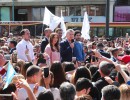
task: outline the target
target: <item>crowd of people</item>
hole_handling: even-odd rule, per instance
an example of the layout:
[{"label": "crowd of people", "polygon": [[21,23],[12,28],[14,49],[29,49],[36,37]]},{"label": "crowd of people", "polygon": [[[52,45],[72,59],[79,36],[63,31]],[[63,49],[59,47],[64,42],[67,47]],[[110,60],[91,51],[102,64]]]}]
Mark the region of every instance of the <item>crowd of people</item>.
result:
[{"label": "crowd of people", "polygon": [[[31,38],[29,29],[22,29],[19,36],[15,36],[11,33],[9,33],[9,36],[0,38],[0,100],[130,100],[130,79],[129,75],[130,71],[130,38],[127,32],[125,37],[118,37],[114,39],[107,38],[94,36],[91,40],[87,40],[80,36],[82,35],[80,30],[67,29],[66,34],[66,38],[62,39],[62,28],[56,28],[54,33],[50,28],[45,28],[42,39]],[[6,82],[8,65],[10,62],[17,73],[14,75],[10,83],[7,88],[4,88]]]}]

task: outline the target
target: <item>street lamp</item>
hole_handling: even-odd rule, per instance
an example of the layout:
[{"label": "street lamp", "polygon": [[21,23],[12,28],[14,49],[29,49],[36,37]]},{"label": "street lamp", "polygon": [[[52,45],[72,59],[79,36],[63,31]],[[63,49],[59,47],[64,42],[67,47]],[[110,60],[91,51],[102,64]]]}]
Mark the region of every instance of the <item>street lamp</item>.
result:
[{"label": "street lamp", "polygon": [[106,0],[106,32],[105,33],[107,34],[105,34],[107,38],[109,35],[109,10],[110,6],[109,8],[110,4],[110,0]]}]

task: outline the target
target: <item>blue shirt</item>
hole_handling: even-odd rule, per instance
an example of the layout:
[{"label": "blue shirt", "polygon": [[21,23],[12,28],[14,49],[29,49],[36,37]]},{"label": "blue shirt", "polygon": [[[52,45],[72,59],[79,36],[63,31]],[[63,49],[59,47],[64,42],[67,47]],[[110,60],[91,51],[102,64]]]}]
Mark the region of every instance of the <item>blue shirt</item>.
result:
[{"label": "blue shirt", "polygon": [[73,53],[73,57],[76,57],[76,60],[79,61],[84,61],[84,55],[85,55],[83,50],[83,46],[82,42],[78,41],[75,41],[74,44]]}]

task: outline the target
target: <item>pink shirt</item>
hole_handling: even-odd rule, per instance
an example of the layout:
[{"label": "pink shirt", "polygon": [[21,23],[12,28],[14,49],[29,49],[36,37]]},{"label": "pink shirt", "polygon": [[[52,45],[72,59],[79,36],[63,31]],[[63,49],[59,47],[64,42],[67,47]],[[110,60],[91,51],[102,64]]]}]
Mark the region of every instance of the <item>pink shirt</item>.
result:
[{"label": "pink shirt", "polygon": [[45,52],[50,56],[50,60],[51,64],[55,61],[60,61],[60,52],[54,51],[51,50],[50,44],[48,44],[45,49]]}]

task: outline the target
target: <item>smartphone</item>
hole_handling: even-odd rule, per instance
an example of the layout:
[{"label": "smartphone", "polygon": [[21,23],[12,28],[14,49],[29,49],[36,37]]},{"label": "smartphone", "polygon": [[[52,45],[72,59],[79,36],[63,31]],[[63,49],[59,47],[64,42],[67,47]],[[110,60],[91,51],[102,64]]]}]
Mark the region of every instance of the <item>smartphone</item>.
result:
[{"label": "smartphone", "polygon": [[72,44],[74,41],[74,39],[72,39],[71,42]]},{"label": "smartphone", "polygon": [[47,68],[44,68],[43,72],[44,70],[44,76],[46,79],[49,75],[49,67],[45,67]]},{"label": "smartphone", "polygon": [[12,63],[17,63],[17,53],[12,53]]},{"label": "smartphone", "polygon": [[76,57],[72,57],[72,61],[75,65],[76,63]]},{"label": "smartphone", "polygon": [[26,44],[26,49],[28,49],[27,45]]}]

